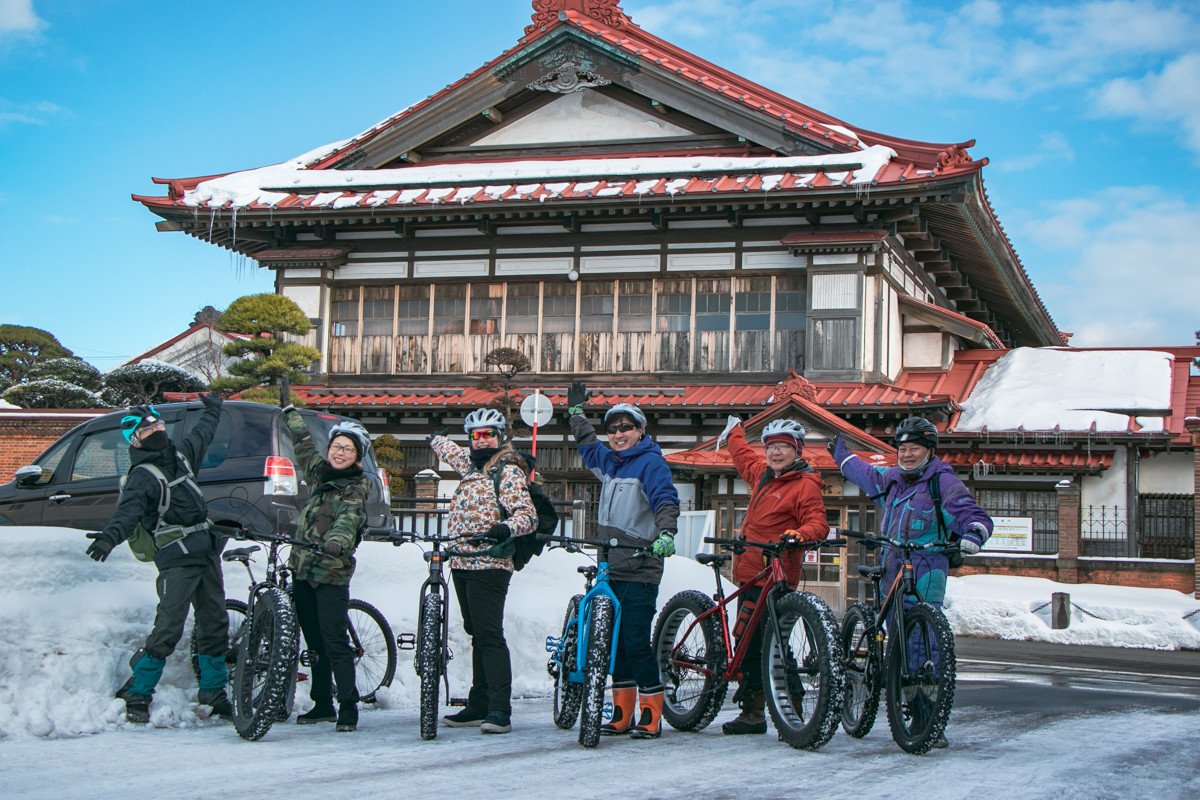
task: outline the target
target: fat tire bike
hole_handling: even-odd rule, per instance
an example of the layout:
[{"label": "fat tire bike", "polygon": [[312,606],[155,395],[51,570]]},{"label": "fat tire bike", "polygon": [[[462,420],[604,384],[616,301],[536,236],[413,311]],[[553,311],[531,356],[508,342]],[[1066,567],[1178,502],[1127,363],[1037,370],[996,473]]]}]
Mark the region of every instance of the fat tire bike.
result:
[{"label": "fat tire bike", "polygon": [[[901,568],[884,596],[880,590],[885,566],[858,566],[859,574],[872,582],[871,602],[852,604],[842,620],[841,639],[844,655],[844,697],[841,713],[843,730],[860,739],[869,733],[875,721],[882,691],[893,740],[906,752],[919,755],[928,752],[942,736],[952,709],[955,689],[956,667],[954,636],[941,608],[925,602],[917,587],[912,559],[913,552],[945,550],[945,545],[937,543],[919,544],[849,531],[841,531],[870,550],[882,546],[894,548],[902,554]],[[909,598],[916,602],[905,606]]]},{"label": "fat tire bike", "polygon": [[598,745],[604,708],[604,697],[607,681],[615,663],[616,652],[613,643],[619,634],[621,617],[620,603],[609,583],[608,554],[611,548],[635,549],[634,557],[653,557],[641,546],[619,545],[616,539],[595,540],[555,535],[545,537],[548,542],[560,544],[569,552],[582,552],[582,547],[597,548],[596,563],[576,568],[585,577],[585,592],[572,597],[568,603],[560,636],[547,636],[546,649],[551,655],[547,663],[547,670],[554,683],[553,711],[555,726],[568,731],[579,721],[580,725],[578,741],[583,747],[593,748]]},{"label": "fat tire bike", "polygon": [[[750,547],[760,551],[768,562],[763,570],[727,597],[719,568],[733,557],[727,553],[700,553],[695,560],[713,568],[717,592],[711,597],[699,591],[684,591],[669,599],[658,616],[652,641],[665,684],[663,718],[679,731],[699,731],[711,723],[723,706],[729,682],[743,679],[742,665],[752,638],[749,632],[762,622],[762,683],[771,718],[779,737],[793,748],[815,750],[827,744],[835,733],[842,704],[843,664],[837,621],[828,605],[818,595],[790,588],[780,560],[783,552],[814,550],[821,547],[844,547],[845,540],[759,542],[707,537],[703,541],[740,554]],[[726,606],[754,586],[763,589],[735,649]]]},{"label": "fat tire bike", "polygon": [[454,657],[449,645],[449,624],[448,605],[450,590],[445,577],[446,562],[452,557],[478,555],[445,548],[445,544],[452,541],[464,541],[479,537],[471,536],[446,536],[435,534],[401,533],[394,543],[398,545],[405,541],[430,544],[430,548],[422,554],[429,567],[429,573],[420,590],[417,629],[415,633],[402,633],[398,638],[401,649],[414,651],[413,665],[420,683],[419,720],[420,737],[425,740],[433,740],[437,735],[441,686],[445,687],[447,700],[452,705],[465,705],[465,701],[451,699],[448,676],[448,662]]}]

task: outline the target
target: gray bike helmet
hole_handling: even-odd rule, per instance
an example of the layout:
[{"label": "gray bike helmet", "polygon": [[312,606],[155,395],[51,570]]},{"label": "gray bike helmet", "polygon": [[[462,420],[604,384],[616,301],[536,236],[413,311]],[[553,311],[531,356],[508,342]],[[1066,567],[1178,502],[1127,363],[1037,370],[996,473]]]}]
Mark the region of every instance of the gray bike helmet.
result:
[{"label": "gray bike helmet", "polygon": [[799,423],[789,419],[779,419],[771,422],[763,429],[760,439],[765,446],[770,438],[782,436],[790,437],[797,451],[802,450],[806,433],[805,428]]},{"label": "gray bike helmet", "polygon": [[328,442],[332,443],[335,437],[342,436],[352,440],[357,451],[357,461],[361,461],[364,455],[370,447],[371,439],[366,429],[358,422],[351,420],[343,420],[330,429]]},{"label": "gray bike helmet", "polygon": [[618,403],[606,411],[604,418],[604,424],[607,425],[611,418],[620,415],[625,415],[632,419],[637,426],[644,430],[647,425],[647,420],[645,416],[637,406],[627,403]]},{"label": "gray bike helmet", "polygon": [[464,421],[464,431],[469,434],[474,429],[491,428],[497,430],[501,435],[501,441],[505,432],[506,424],[503,414],[499,411],[491,408],[479,408],[469,414]]}]

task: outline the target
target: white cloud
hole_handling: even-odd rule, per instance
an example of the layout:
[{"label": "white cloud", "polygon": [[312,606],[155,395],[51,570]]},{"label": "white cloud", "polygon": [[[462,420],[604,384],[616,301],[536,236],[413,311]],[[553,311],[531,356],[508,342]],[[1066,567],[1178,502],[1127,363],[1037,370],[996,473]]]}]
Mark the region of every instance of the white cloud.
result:
[{"label": "white cloud", "polygon": [[23,38],[36,35],[45,25],[44,21],[38,17],[33,8],[32,0],[0,0],[0,44],[9,39]]},{"label": "white cloud", "polygon": [[1061,161],[1074,162],[1074,151],[1065,135],[1059,132],[1051,131],[1040,135],[1039,147],[1035,152],[1010,158],[993,159],[996,169],[1005,172],[1017,172],[1030,170],[1046,162]]},{"label": "white cloud", "polygon": [[1096,96],[1096,110],[1103,115],[1117,117],[1132,117],[1144,126],[1157,130],[1178,126],[1176,136],[1182,144],[1200,157],[1200,53],[1191,53],[1168,63],[1160,73],[1153,73],[1137,79],[1123,78],[1114,79],[1105,84]]},{"label": "white cloud", "polygon": [[1200,206],[1155,187],[1112,187],[1096,194],[1054,204],[1042,221],[1026,226],[1025,232],[1045,249],[1062,253],[1066,261],[1056,277],[1038,281],[1040,294],[1061,329],[1076,334],[1070,343],[1080,346],[1135,345],[1161,346],[1191,344],[1200,319],[1196,298],[1200,296],[1200,257],[1194,245],[1194,232],[1200,229]]},{"label": "white cloud", "polygon": [[44,125],[52,119],[68,113],[66,110],[55,104],[47,101],[17,104],[0,97],[0,130],[11,124],[27,124]]}]

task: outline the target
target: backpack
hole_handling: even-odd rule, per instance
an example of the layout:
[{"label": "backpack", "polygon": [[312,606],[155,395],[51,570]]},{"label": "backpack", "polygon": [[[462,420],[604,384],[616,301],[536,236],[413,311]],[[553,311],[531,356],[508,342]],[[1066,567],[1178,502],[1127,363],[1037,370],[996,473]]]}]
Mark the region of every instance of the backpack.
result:
[{"label": "backpack", "polygon": [[195,480],[189,464],[182,454],[176,453],[183,470],[183,475],[170,482],[158,466],[150,463],[141,463],[136,465],[124,476],[120,479],[118,505],[123,494],[129,475],[136,469],[144,469],[150,472],[160,484],[160,500],[156,510],[157,514],[155,525],[151,530],[147,530],[139,520],[126,541],[137,560],[148,563],[153,561],[158,550],[181,541],[187,534],[207,527],[207,521],[192,526],[172,525],[162,525],[162,518],[170,506],[172,488],[182,483],[186,484],[201,497],[204,497]]},{"label": "backpack", "polygon": [[[539,555],[545,547],[547,537],[553,534],[558,528],[560,520],[552,501],[537,483],[527,482],[526,486],[537,514],[537,523],[534,533],[513,537],[488,550],[488,555],[499,557],[512,557],[514,570],[519,571],[535,556]],[[509,514],[500,500],[500,486],[502,471],[502,467],[492,470],[493,483],[502,521],[508,518]]]},{"label": "backpack", "polygon": [[[949,541],[942,513],[940,482],[940,477],[936,475],[929,481],[929,490],[934,507],[935,519],[940,537],[944,540]],[[960,550],[955,549],[947,552],[948,568],[957,569],[963,565],[963,556]]]}]

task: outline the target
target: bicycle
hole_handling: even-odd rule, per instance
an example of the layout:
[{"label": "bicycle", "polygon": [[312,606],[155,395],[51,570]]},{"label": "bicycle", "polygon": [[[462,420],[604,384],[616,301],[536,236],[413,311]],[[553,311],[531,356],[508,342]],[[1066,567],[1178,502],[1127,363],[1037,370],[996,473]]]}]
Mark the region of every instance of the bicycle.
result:
[{"label": "bicycle", "polygon": [[469,538],[461,536],[423,535],[411,532],[399,534],[393,543],[398,546],[405,541],[430,543],[433,548],[424,552],[424,557],[429,566],[429,575],[421,586],[417,627],[417,633],[403,633],[397,638],[401,649],[414,651],[414,668],[420,679],[419,726],[421,739],[431,740],[437,737],[440,685],[444,684],[449,702],[453,705],[466,703],[449,699],[448,663],[453,657],[449,644],[449,617],[446,612],[449,596],[449,587],[445,578],[445,564],[450,557],[472,554],[444,548],[444,543]]},{"label": "bicycle", "polygon": [[837,621],[827,604],[814,594],[790,589],[780,559],[785,551],[845,546],[845,539],[767,543],[707,537],[703,541],[740,554],[748,547],[760,550],[769,562],[755,577],[726,597],[719,567],[733,558],[727,553],[699,553],[695,560],[713,568],[717,589],[712,598],[697,590],[684,591],[671,598],[657,617],[653,641],[665,685],[663,718],[680,731],[699,731],[711,723],[723,705],[729,682],[743,678],[742,665],[752,637],[742,634],[734,650],[726,606],[754,586],[763,590],[744,630],[752,632],[766,614],[762,644],[762,674],[764,691],[772,720],[779,737],[795,749],[815,750],[826,744],[835,733],[842,704],[842,658]]},{"label": "bicycle", "polygon": [[[877,714],[881,691],[886,693],[886,710],[893,739],[904,751],[918,755],[927,752],[941,738],[951,712],[955,687],[956,662],[953,633],[941,609],[924,601],[916,585],[912,559],[913,552],[945,549],[938,543],[918,544],[844,530],[869,550],[885,545],[902,552],[903,564],[884,597],[880,592],[884,566],[860,566],[857,571],[872,582],[872,602],[851,604],[843,619],[840,636],[844,652],[844,700],[841,712],[843,730],[857,739],[869,734]],[[906,607],[904,598],[916,598],[916,604]]]},{"label": "bicycle", "polygon": [[585,592],[572,597],[568,604],[560,637],[547,636],[545,647],[551,655],[546,668],[554,682],[553,701],[554,722],[558,728],[569,730],[580,720],[579,744],[591,749],[598,746],[607,680],[615,663],[615,649],[611,645],[619,634],[621,613],[619,600],[609,585],[608,553],[611,548],[635,549],[634,557],[647,557],[650,553],[640,546],[618,544],[616,538],[603,541],[555,535],[546,537],[548,542],[561,544],[570,552],[582,552],[581,546],[597,547],[596,564],[577,567],[577,572],[585,576]]}]

